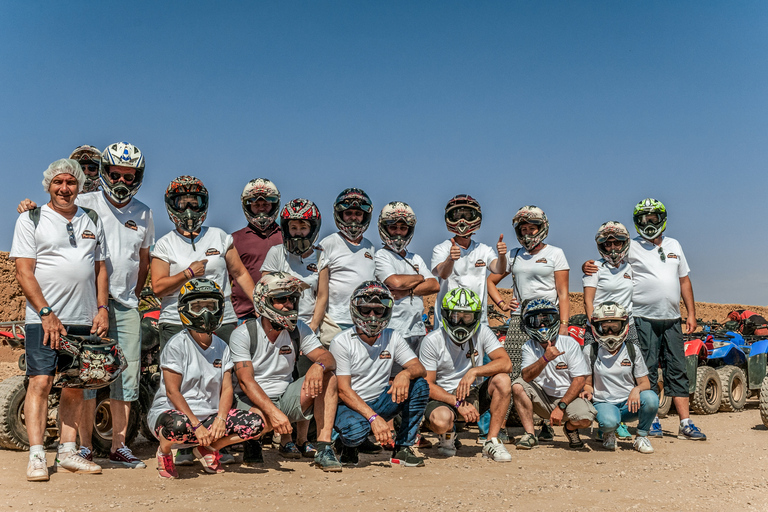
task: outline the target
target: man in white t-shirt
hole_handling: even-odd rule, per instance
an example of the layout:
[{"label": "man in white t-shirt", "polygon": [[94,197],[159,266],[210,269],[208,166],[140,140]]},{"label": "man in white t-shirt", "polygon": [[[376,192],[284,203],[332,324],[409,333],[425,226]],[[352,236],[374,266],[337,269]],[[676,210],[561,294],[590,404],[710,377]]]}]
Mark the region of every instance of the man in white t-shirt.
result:
[{"label": "man in white t-shirt", "polygon": [[[96,211],[103,224],[107,251],[106,265],[109,278],[109,337],[117,340],[129,365],[110,386],[110,407],[112,422],[112,436],[109,459],[113,463],[133,468],[146,468],[144,462],[137,458],[125,444],[131,403],[138,400],[141,350],[141,319],[138,308],[138,297],[147,277],[149,265],[149,248],[154,242],[154,223],[151,209],[134,197],[142,184],[145,165],[143,153],[130,143],[122,142],[109,145],[99,158],[98,172],[102,190],[77,195],[77,205]],[[92,433],[96,404],[96,390],[85,390],[82,417],[77,430],[81,441],[81,455],[92,461]],[[19,207],[20,212],[37,206],[31,201],[26,199]],[[75,151],[73,155],[84,153],[84,146]]]},{"label": "man in white t-shirt", "polygon": [[[441,315],[442,326],[426,336],[421,344],[419,358],[427,372],[427,381],[430,387],[430,400],[424,413],[428,427],[439,436],[438,450],[441,455],[452,456],[456,453],[454,421],[460,415],[468,422],[477,422],[483,413],[490,410],[490,423],[486,440],[483,446],[483,455],[499,462],[511,461],[510,455],[498,437],[509,407],[511,392],[511,382],[508,374],[512,369],[512,364],[503,347],[489,327],[480,323],[481,301],[475,293],[465,288],[457,288],[449,292],[443,299]],[[483,364],[486,354],[490,360],[487,364]]]},{"label": "man in white t-shirt", "polygon": [[533,428],[533,413],[550,420],[553,426],[564,424],[564,433],[572,449],[584,448],[577,429],[589,427],[597,414],[591,403],[579,397],[587,377],[591,373],[587,362],[582,353],[580,345],[570,336],[558,335],[560,321],[557,307],[547,299],[534,299],[525,306],[522,316],[523,329],[531,338],[522,346],[522,373],[512,384],[513,402],[526,432],[516,444],[517,449],[530,449],[539,444]]},{"label": "man in white t-shirt", "polygon": [[[671,396],[680,420],[677,438],[691,440],[706,440],[706,435],[699,430],[689,418],[689,381],[687,376],[681,314],[679,303],[681,297],[687,310],[686,333],[694,333],[697,328],[694,297],[687,261],[679,241],[662,235],[666,228],[667,214],[665,207],[660,201],[648,197],[636,205],[633,214],[634,225],[640,236],[631,241],[628,259],[633,271],[633,314],[642,352],[649,371],[651,389],[658,393],[658,369],[662,352],[666,366],[663,374],[665,395]],[[663,437],[660,421],[656,417],[650,431],[650,437]],[[593,261],[587,261],[583,268],[585,274],[593,274],[597,269]]]},{"label": "man in white t-shirt", "polygon": [[[363,236],[370,223],[372,214],[372,203],[365,191],[355,188],[349,188],[341,192],[334,202],[334,219],[339,231],[323,239],[320,243],[322,249],[319,265],[317,312],[313,322],[320,326],[321,331],[328,329],[333,330],[337,333],[352,326],[352,319],[349,312],[349,300],[353,290],[363,282],[374,279],[376,250],[371,242]],[[319,312],[324,312],[330,321],[325,326]],[[322,339],[331,339],[327,334],[320,332]]]},{"label": "man in white t-shirt", "polygon": [[[43,443],[48,414],[48,397],[57,368],[60,337],[65,334],[106,336],[110,320],[107,312],[108,280],[106,264],[107,251],[102,223],[97,216],[78,207],[75,201],[86,180],[77,160],[62,159],[52,163],[44,173],[43,187],[50,196],[48,203],[17,218],[10,255],[15,262],[17,280],[27,300],[25,338],[26,373],[29,378],[24,409],[30,449],[27,477],[28,481],[45,481],[49,479]],[[83,394],[81,389],[63,388],[59,410],[61,421],[60,439],[55,467],[82,473],[101,473],[101,467],[79,455],[76,442],[76,425],[81,415]]]},{"label": "man in white t-shirt", "polygon": [[[248,320],[233,332],[230,339],[230,348],[236,376],[238,381],[234,391],[237,408],[257,413],[265,420],[265,432],[273,430],[281,435],[279,452],[288,458],[300,458],[301,454],[292,439],[291,423],[310,420],[314,415],[317,425],[317,449],[313,462],[324,471],[341,471],[341,465],[336,458],[331,445],[331,437],[338,399],[336,378],[333,373],[336,368],[334,357],[320,343],[317,337],[307,325],[298,319],[298,305],[301,293],[308,285],[287,273],[277,272],[262,275],[254,290],[254,307],[260,318]],[[296,364],[302,352],[313,363],[303,377],[299,377]]]},{"label": "man in white t-shirt", "polygon": [[[353,291],[349,307],[355,326],[341,332],[332,340],[330,350],[337,363],[337,374],[340,403],[337,410],[335,425],[342,446],[340,460],[343,465],[358,465],[358,448],[372,432],[381,444],[387,444],[392,438],[388,421],[400,414],[402,420],[395,438],[390,464],[411,467],[423,466],[425,461],[412,450],[429,396],[429,387],[424,378],[426,371],[400,333],[386,328],[391,316],[394,300],[388,288],[380,281],[365,281]],[[398,364],[404,369],[389,383],[393,363]]]},{"label": "man in white t-shirt", "polygon": [[[496,245],[496,251],[484,244],[475,241],[470,238],[481,226],[482,214],[479,203],[469,195],[462,194],[454,197],[448,202],[445,211],[445,219],[448,232],[455,233],[453,237],[434,247],[431,260],[431,271],[439,279],[440,289],[436,298],[436,305],[442,304],[442,300],[448,291],[458,287],[468,288],[477,294],[482,302],[482,312],[481,323],[487,324],[487,290],[486,275],[488,270],[494,274],[502,274],[507,266],[507,247],[501,234]],[[439,307],[435,307],[435,325],[439,324]]]}]

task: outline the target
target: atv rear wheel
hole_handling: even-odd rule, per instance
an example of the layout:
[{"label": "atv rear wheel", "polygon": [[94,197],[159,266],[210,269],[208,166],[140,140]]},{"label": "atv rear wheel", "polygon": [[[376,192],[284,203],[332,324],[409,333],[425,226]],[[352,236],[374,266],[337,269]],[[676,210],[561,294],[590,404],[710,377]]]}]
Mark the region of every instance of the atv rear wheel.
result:
[{"label": "atv rear wheel", "polygon": [[697,414],[714,414],[719,410],[722,400],[722,388],[720,378],[718,372],[713,368],[706,366],[701,366],[697,368],[697,375],[695,388],[690,401],[691,411]]},{"label": "atv rear wheel", "polygon": [[[97,394],[92,436],[93,451],[97,456],[108,457],[111,449],[113,430],[113,419],[111,407],[110,390],[108,386],[99,389]],[[138,434],[139,426],[140,406],[138,402],[133,402],[131,407],[126,434],[125,444],[130,445]]]},{"label": "atv rear wheel", "polygon": [[658,372],[659,405],[658,409],[657,414],[660,418],[664,418],[668,416],[673,405],[673,401],[671,397],[667,396],[664,391],[663,374],[663,370],[659,369]]},{"label": "atv rear wheel", "polygon": [[722,402],[718,410],[728,412],[738,412],[744,409],[748,395],[746,383],[746,378],[743,371],[738,366],[728,365],[717,370],[721,381],[722,389]]},{"label": "atv rear wheel", "polygon": [[764,378],[760,391],[759,400],[759,406],[762,423],[768,428],[768,376]]}]

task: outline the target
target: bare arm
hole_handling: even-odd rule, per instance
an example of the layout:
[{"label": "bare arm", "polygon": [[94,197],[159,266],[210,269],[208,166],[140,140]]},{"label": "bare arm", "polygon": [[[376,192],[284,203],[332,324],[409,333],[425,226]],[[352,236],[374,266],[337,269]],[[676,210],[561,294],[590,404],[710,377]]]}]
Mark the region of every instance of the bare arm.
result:
[{"label": "bare arm", "polygon": [[252,277],[242,262],[234,245],[226,252],[225,259],[227,266],[227,270],[231,278],[233,278],[247,295],[249,297],[253,296],[254,284]]},{"label": "bare arm", "polygon": [[505,312],[512,310],[512,305],[506,303],[501,296],[500,292],[498,290],[497,286],[500,281],[510,273],[508,271],[501,274],[491,273],[486,279],[488,294],[494,303]]},{"label": "bare arm", "polygon": [[452,273],[455,261],[461,257],[461,249],[456,243],[454,239],[451,239],[451,248],[448,256],[444,261],[440,263],[433,269],[433,273],[437,275],[439,278],[444,280],[448,278]]},{"label": "bare arm", "polygon": [[458,401],[457,397],[455,395],[448,392],[436,383],[436,379],[437,371],[426,371],[426,380],[429,385],[430,392],[429,395],[430,399],[436,400],[453,405]]},{"label": "bare arm", "polygon": [[267,422],[268,430],[273,429],[281,434],[287,434],[292,432],[289,419],[276,407],[272,401],[254,379],[254,369],[251,361],[239,361],[234,364],[234,371],[241,388],[255,408],[261,411],[264,415],[263,419]]},{"label": "bare arm", "polygon": [[560,325],[559,333],[563,335],[567,335],[570,315],[569,286],[569,270],[554,271],[556,289],[559,303]]},{"label": "bare arm", "polygon": [[[172,276],[170,274],[170,264],[167,262],[158,258],[153,258],[151,262],[151,280],[153,292],[157,297],[161,297],[169,295],[179,291],[184,283],[191,278],[187,269]],[[204,274],[206,259],[191,263],[190,267],[193,271],[195,276],[199,277]]]},{"label": "bare arm", "polygon": [[173,371],[166,368],[162,369],[164,383],[165,383],[167,397],[176,410],[182,412],[189,420],[192,426],[196,425],[201,422],[192,411],[182,394],[180,390],[183,377],[182,374]]},{"label": "bare arm", "polygon": [[596,292],[596,287],[583,287],[583,300],[587,317],[591,320],[594,309],[594,299]]},{"label": "bare arm", "polygon": [[501,274],[507,271],[507,266],[507,247],[503,239],[503,234],[501,234],[496,246],[497,252],[498,257],[492,261],[489,267],[490,272],[497,274]]},{"label": "bare arm", "polygon": [[375,411],[363,401],[360,397],[351,387],[351,375],[337,375],[338,393],[339,397],[344,404],[351,409],[359,413],[367,419],[374,415]]},{"label": "bare arm", "polygon": [[395,274],[388,277],[383,283],[391,290],[410,290],[415,288],[420,284],[424,282],[424,277],[420,274],[411,275],[403,274]]},{"label": "bare arm", "polygon": [[681,277],[680,279],[681,296],[687,311],[686,328],[688,333],[692,333],[696,331],[697,327],[694,296],[691,282],[689,276]]},{"label": "bare arm", "polygon": [[309,326],[316,333],[324,319],[326,312],[328,303],[329,291],[329,269],[326,267],[319,271],[316,301],[312,319]]},{"label": "bare arm", "polygon": [[144,287],[149,273],[150,253],[149,248],[140,248],[139,253],[139,270],[137,282],[135,292],[136,297],[140,297],[140,293]]},{"label": "bare arm", "polygon": [[434,294],[438,292],[440,288],[440,286],[436,278],[428,278],[423,282],[415,287],[413,291],[414,296],[426,296]]},{"label": "bare arm", "polygon": [[[96,261],[95,268],[97,303],[98,306],[108,305],[109,290],[108,273],[105,261]],[[109,325],[109,316],[107,310],[103,308],[99,308],[93,322],[91,329],[91,333],[99,336],[103,336],[107,334]]]}]

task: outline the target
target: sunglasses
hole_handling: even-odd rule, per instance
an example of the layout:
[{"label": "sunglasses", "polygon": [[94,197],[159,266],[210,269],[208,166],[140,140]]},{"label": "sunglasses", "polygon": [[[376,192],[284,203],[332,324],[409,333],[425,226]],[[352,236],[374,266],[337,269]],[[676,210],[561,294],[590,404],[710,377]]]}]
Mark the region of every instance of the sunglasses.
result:
[{"label": "sunglasses", "polygon": [[77,247],[75,233],[74,235],[74,230],[73,226],[71,222],[68,222],[66,226],[67,231],[69,236],[69,241],[72,247]]},{"label": "sunglasses", "polygon": [[136,175],[131,173],[127,174],[121,174],[117,172],[109,172],[108,174],[112,182],[118,182],[122,178],[125,183],[129,184],[134,182]]},{"label": "sunglasses", "polygon": [[665,255],[662,247],[659,247],[658,249],[658,253],[662,262],[664,262],[666,261],[666,257]]},{"label": "sunglasses", "polygon": [[289,295],[289,296],[280,297],[276,297],[272,298],[272,303],[275,304],[285,304],[290,302],[291,304],[295,304],[296,300],[297,299],[293,296]]},{"label": "sunglasses", "polygon": [[614,247],[620,248],[624,246],[624,242],[616,240],[610,240],[602,243],[602,244],[605,248]]},{"label": "sunglasses", "polygon": [[84,173],[88,175],[94,176],[98,175],[99,170],[99,166],[98,164],[90,163],[82,163],[81,161],[81,167]]},{"label": "sunglasses", "polygon": [[380,306],[376,305],[377,306],[358,306],[359,313],[363,316],[370,316],[372,312],[376,317],[382,317],[386,314],[386,309],[384,306]]}]

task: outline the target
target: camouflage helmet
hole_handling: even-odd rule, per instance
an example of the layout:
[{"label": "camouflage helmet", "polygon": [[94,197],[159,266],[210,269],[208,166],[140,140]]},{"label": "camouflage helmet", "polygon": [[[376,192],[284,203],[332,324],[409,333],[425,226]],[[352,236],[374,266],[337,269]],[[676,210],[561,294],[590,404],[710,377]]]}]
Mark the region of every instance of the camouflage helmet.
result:
[{"label": "camouflage helmet", "polygon": [[[549,223],[546,215],[542,209],[533,205],[526,205],[519,209],[513,218],[513,226],[519,243],[528,251],[535,249],[548,236]],[[526,223],[538,226],[539,230],[535,235],[523,235],[521,232],[521,226]]]},{"label": "camouflage helmet", "polygon": [[[618,267],[622,260],[627,256],[630,246],[630,241],[629,232],[623,224],[617,221],[608,221],[600,226],[595,237],[598,250],[602,257],[614,267]],[[604,244],[610,239],[614,239],[622,244],[620,249],[616,250],[607,251]]]}]

